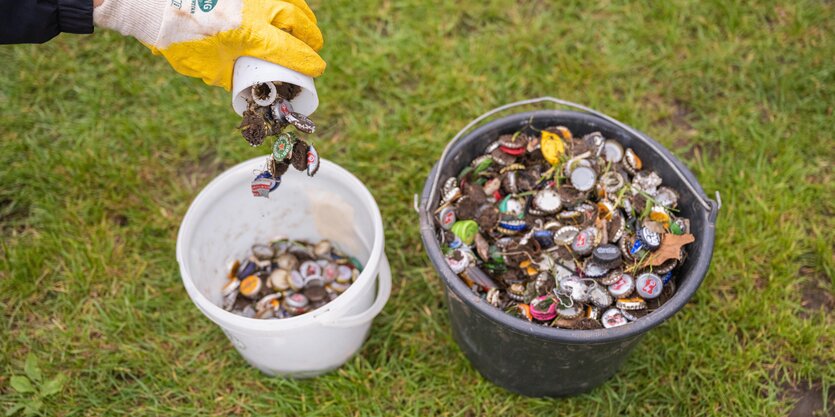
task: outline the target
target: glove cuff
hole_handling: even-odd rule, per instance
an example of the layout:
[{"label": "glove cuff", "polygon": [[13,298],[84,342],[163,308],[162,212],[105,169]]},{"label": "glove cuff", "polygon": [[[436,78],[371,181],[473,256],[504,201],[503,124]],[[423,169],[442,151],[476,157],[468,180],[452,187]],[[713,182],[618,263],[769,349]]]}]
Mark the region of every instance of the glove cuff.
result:
[{"label": "glove cuff", "polygon": [[103,4],[94,9],[93,18],[95,26],[102,27],[115,30],[124,35],[131,36],[148,45],[153,45],[159,36],[166,7],[170,0],[104,0]]}]

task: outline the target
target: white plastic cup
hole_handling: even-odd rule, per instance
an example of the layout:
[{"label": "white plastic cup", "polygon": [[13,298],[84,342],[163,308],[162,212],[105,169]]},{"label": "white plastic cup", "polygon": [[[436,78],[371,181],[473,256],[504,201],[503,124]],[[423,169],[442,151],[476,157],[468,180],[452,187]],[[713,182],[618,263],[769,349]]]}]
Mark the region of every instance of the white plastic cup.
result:
[{"label": "white plastic cup", "polygon": [[[382,219],[377,205],[371,194],[355,176],[332,162],[322,159],[318,173],[313,178],[292,169],[283,176],[281,185],[268,198],[254,197],[250,190],[250,182],[265,163],[265,157],[260,157],[242,163],[224,172],[204,188],[192,203],[180,225],[176,253],[184,286],[195,305],[212,321],[220,327],[246,361],[266,374],[302,378],[316,376],[339,367],[356,353],[364,342],[374,318],[382,309],[389,298],[391,287],[391,271],[385,254]],[[266,242],[278,236],[315,241],[328,238],[340,249],[360,260],[364,267],[356,282],[334,300],[317,310],[295,317],[277,320],[262,320],[243,317],[221,309],[221,289],[226,280],[228,262],[246,256],[253,244]]]},{"label": "white plastic cup", "polygon": [[233,68],[232,93],[232,106],[235,112],[242,116],[248,105],[248,100],[251,96],[250,90],[254,84],[269,81],[279,81],[299,86],[302,90],[295,98],[290,101],[295,111],[308,116],[314,112],[318,106],[319,102],[313,78],[298,72],[273,63],[252,57],[245,56],[237,59]]}]

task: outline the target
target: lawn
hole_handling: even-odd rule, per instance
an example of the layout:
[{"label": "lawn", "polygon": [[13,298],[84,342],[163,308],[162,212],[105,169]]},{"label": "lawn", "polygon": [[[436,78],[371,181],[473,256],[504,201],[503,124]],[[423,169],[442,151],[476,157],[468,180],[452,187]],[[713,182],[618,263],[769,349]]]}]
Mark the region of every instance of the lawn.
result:
[{"label": "lawn", "polygon": [[[833,139],[835,95],[835,4],[824,1],[778,2],[675,1],[643,2],[455,1],[313,1],[326,41],[322,54],[329,67],[317,82],[321,103],[313,118],[321,125],[316,137],[320,154],[353,172],[370,188],[383,214],[388,255],[396,272],[393,293],[360,353],[337,371],[309,381],[268,378],[244,363],[222,332],[195,308],[182,286],[174,253],[177,228],[192,199],[214,176],[233,165],[267,151],[248,147],[236,129],[240,119],[231,110],[227,92],[178,75],[136,41],[102,29],[92,36],[63,35],[44,45],[0,46],[0,312],[0,410],[35,400],[11,388],[12,376],[24,375],[27,355],[38,358],[45,381],[62,373],[68,378],[40,408],[48,415],[471,415],[798,416],[815,409],[819,415],[835,415],[835,297]],[[593,107],[650,134],[686,163],[710,195],[720,190],[723,202],[711,270],[692,302],[666,323],[648,334],[613,380],[585,395],[561,399],[531,399],[508,393],[480,377],[452,340],[441,283],[423,251],[412,201],[447,141],[468,121],[498,104],[550,94]]]}]

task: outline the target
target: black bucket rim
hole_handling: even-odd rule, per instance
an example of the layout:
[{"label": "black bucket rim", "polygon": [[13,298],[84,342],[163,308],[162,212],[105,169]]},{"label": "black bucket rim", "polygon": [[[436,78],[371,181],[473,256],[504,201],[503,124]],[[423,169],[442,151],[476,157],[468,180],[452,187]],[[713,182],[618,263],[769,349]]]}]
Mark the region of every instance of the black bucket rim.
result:
[{"label": "black bucket rim", "polygon": [[[585,112],[567,110],[540,110],[515,113],[492,120],[469,132],[464,133],[473,123],[460,132],[446,147],[451,150],[457,139],[468,139],[479,136],[514,119],[535,117],[539,115],[566,115],[575,114],[597,117],[620,128],[624,127],[627,134],[645,143],[664,156],[678,168],[683,178],[709,207],[705,211],[707,221],[704,236],[699,240],[706,262],[698,262],[691,274],[699,277],[688,281],[677,289],[673,297],[651,314],[624,325],[608,329],[576,330],[547,327],[512,316],[486,302],[474,293],[448,266],[435,236],[436,231],[434,217],[427,208],[433,185],[440,188],[440,180],[436,183],[435,179],[439,174],[439,161],[434,164],[425,183],[421,194],[419,210],[421,238],[427,255],[447,288],[468,305],[489,319],[518,333],[551,341],[578,344],[607,343],[641,335],[663,323],[686,305],[701,285],[708,271],[713,252],[715,233],[715,222],[720,205],[706,196],[701,186],[690,170],[664,147],[646,135],[609,117],[590,109],[577,105]],[[527,105],[537,100],[530,100],[522,103]]]}]

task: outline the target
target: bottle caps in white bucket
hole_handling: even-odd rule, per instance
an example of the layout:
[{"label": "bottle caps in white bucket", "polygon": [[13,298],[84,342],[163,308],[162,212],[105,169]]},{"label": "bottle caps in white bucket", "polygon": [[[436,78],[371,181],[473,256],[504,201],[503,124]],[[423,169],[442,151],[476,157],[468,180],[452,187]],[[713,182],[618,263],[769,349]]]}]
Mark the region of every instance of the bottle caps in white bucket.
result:
[{"label": "bottle caps in white bucket", "polygon": [[319,100],[314,84],[313,78],[282,66],[252,57],[239,57],[235,63],[232,84],[232,108],[241,116],[248,106],[248,98],[251,97],[250,90],[253,84],[269,81],[278,81],[299,86],[302,90],[295,98],[290,101],[295,111],[304,115],[311,115],[318,106]]}]

